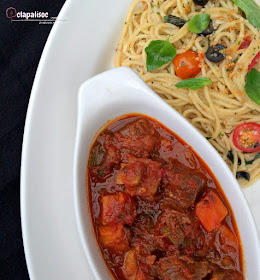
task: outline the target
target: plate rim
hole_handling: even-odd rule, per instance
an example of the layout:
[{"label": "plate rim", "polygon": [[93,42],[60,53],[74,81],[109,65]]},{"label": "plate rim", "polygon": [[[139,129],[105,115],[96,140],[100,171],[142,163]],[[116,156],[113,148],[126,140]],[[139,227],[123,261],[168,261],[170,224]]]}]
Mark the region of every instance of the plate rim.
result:
[{"label": "plate rim", "polygon": [[63,5],[53,26],[49,34],[44,47],[37,67],[36,72],[33,83],[28,105],[27,109],[23,135],[22,148],[21,158],[20,177],[20,202],[21,224],[22,236],[25,259],[30,280],[31,279],[36,279],[34,268],[31,259],[32,259],[30,247],[30,242],[28,239],[28,228],[27,226],[28,222],[27,218],[28,218],[26,203],[27,197],[27,189],[26,187],[28,179],[26,175],[28,171],[27,163],[28,149],[30,140],[31,126],[31,122],[33,115],[33,111],[34,111],[38,88],[40,83],[43,70],[49,53],[55,37],[58,32],[60,28],[60,24],[59,20],[67,13],[72,2],[72,0],[66,0]]}]

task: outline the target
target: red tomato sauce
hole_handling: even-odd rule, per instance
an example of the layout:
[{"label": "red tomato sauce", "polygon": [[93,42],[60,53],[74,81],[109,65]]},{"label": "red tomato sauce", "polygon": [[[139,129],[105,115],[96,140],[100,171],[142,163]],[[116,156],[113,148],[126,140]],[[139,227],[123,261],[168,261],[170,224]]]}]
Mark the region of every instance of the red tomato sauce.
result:
[{"label": "red tomato sauce", "polygon": [[221,280],[227,279],[234,280],[244,280],[243,272],[242,247],[233,214],[229,204],[218,182],[203,160],[182,139],[156,120],[142,115],[131,114],[122,117],[109,124],[98,136],[91,149],[87,171],[87,184],[89,195],[89,203],[98,244],[108,267],[115,279],[130,280],[180,280],[198,280],[202,279]]}]

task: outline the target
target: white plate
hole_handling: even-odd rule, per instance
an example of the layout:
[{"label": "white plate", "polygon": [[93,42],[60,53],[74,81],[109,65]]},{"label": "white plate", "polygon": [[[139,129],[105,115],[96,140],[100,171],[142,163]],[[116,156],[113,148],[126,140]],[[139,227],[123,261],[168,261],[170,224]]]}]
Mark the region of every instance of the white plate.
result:
[{"label": "white plate", "polygon": [[[21,176],[21,210],[23,238],[27,264],[31,280],[79,280],[83,279],[94,280],[82,249],[77,230],[74,213],[72,168],[76,125],[76,115],[77,93],[80,85],[87,79],[94,75],[113,67],[113,58],[126,12],[132,0],[95,1],[87,0],[69,0],[65,4],[59,16],[64,21],[55,23],[44,50],[33,86],[26,122],[23,146]],[[260,181],[244,191],[248,200],[260,231]]]}]

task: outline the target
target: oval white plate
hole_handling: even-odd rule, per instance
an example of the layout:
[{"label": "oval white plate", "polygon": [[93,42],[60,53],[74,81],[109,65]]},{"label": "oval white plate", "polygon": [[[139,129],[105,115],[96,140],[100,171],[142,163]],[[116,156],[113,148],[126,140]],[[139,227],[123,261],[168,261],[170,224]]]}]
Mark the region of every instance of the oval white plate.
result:
[{"label": "oval white plate", "polygon": [[[79,280],[83,279],[94,280],[83,252],[78,235],[74,213],[72,169],[76,126],[76,115],[77,93],[80,86],[83,82],[94,75],[113,67],[113,57],[127,10],[132,0],[95,1],[87,0],[69,0],[65,4],[59,16],[64,21],[55,23],[44,50],[37,72],[32,91],[28,110],[24,135],[21,174],[21,211],[24,246],[27,264],[31,280]],[[248,200],[260,231],[260,181],[244,191]]]}]

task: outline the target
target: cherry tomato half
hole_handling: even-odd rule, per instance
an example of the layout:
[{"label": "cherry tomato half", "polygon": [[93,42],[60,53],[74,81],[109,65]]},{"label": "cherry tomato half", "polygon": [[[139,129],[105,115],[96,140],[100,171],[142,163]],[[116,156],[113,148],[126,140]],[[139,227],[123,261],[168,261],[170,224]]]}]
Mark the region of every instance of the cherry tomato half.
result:
[{"label": "cherry tomato half", "polygon": [[192,78],[196,76],[200,73],[201,69],[201,67],[199,67],[200,61],[201,58],[197,52],[191,51],[190,50],[183,53],[176,55],[176,56],[173,61],[174,66],[176,75],[180,78],[183,79]]},{"label": "cherry tomato half", "polygon": [[254,123],[246,123],[240,125],[234,130],[233,137],[233,142],[236,147],[240,150],[246,152],[253,152],[260,151],[260,124]]},{"label": "cherry tomato half", "polygon": [[247,36],[242,42],[238,49],[240,50],[241,49],[245,49],[250,45],[252,40],[250,36]]},{"label": "cherry tomato half", "polygon": [[248,71],[249,71],[259,62],[260,58],[260,53],[259,51],[253,59],[251,63],[248,67]]},{"label": "cherry tomato half", "polygon": [[[258,52],[253,59],[251,63],[250,63],[248,67],[248,71],[249,71],[259,62],[260,58],[260,52]],[[252,40],[250,36],[249,36],[245,38],[241,44],[239,48],[239,50],[241,49],[245,49],[250,45]]]}]

